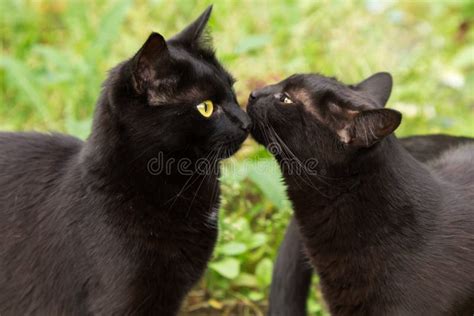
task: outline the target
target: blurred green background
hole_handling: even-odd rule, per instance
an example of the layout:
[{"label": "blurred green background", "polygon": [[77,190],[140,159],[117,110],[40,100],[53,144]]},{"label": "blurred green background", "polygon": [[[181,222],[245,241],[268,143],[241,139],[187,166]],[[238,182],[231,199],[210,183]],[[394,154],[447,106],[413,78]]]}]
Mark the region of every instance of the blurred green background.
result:
[{"label": "blurred green background", "polygon": [[[470,0],[448,1],[290,1],[230,0],[215,1],[210,26],[218,56],[238,80],[236,87],[240,101],[244,106],[248,93],[255,87],[282,79],[296,72],[318,72],[336,77],[347,83],[357,82],[377,71],[390,71],[394,77],[395,87],[388,106],[401,110],[405,118],[397,134],[405,135],[443,132],[453,134],[474,136],[474,2]],[[62,131],[83,138],[87,137],[95,102],[108,69],[136,52],[152,30],[170,37],[197,16],[211,2],[207,1],[143,1],[23,1],[1,0],[0,4],[2,52],[0,62],[0,130],[15,130]],[[275,163],[261,147],[249,139],[235,158],[227,160],[223,176],[223,196],[220,240],[206,276],[191,294],[183,308],[183,314],[204,315],[262,315],[265,311],[273,261],[291,212]],[[310,303],[310,315],[326,315],[316,279]]]}]

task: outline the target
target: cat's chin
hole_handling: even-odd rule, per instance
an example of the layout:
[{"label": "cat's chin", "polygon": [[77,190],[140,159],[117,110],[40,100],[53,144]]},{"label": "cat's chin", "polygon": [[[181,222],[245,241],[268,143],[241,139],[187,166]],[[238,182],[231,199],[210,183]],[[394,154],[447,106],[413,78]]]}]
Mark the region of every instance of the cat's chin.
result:
[{"label": "cat's chin", "polygon": [[265,135],[265,132],[263,131],[261,126],[257,124],[255,124],[252,128],[250,133],[253,139],[258,143],[264,146],[267,146],[268,144],[268,140],[262,135]]},{"label": "cat's chin", "polygon": [[201,159],[222,160],[228,158],[236,153],[240,148],[243,142],[238,142],[226,143],[214,146],[214,148],[205,150],[199,149],[195,149],[193,156],[197,159]]},{"label": "cat's chin", "polygon": [[224,159],[228,158],[237,152],[240,148],[242,144],[242,142],[233,142],[235,143],[231,143],[223,145],[218,155],[219,159]]}]

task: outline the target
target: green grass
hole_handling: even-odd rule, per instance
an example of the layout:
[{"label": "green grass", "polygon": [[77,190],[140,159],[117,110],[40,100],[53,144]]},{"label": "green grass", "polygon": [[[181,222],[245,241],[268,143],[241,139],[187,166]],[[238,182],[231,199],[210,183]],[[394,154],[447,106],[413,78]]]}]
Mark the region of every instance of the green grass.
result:
[{"label": "green grass", "polygon": [[[472,1],[404,1],[400,3],[389,1],[289,1],[237,0],[231,1],[216,1],[210,24],[218,56],[238,80],[236,89],[243,104],[250,90],[265,83],[274,82],[296,72],[318,72],[337,77],[346,82],[356,82],[378,71],[390,71],[396,83],[388,106],[398,109],[405,115],[398,135],[441,132],[474,136],[474,5]],[[89,130],[93,108],[108,69],[137,50],[152,30],[170,37],[199,14],[210,3],[206,1],[79,1],[20,1],[4,0],[0,2],[2,52],[0,62],[0,130],[58,130],[85,138]],[[243,161],[269,156],[252,141],[248,141],[237,157],[227,163],[235,168],[224,173],[220,241],[206,277],[191,295],[185,308],[191,310],[211,306],[221,314],[260,315],[265,307],[272,263],[291,210],[274,164],[270,161],[271,171],[261,176],[262,165],[245,167]],[[311,302],[312,315],[324,315],[319,293],[316,289]]]}]

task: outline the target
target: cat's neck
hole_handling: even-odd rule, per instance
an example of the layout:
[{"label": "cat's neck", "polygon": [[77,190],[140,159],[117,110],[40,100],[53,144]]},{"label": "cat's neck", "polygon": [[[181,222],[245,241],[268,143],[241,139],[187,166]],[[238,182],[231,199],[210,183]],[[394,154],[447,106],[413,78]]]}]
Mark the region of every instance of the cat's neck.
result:
[{"label": "cat's neck", "polygon": [[[367,232],[367,239],[372,232],[380,233],[380,238],[384,239],[384,232],[377,229],[391,223],[409,226],[410,230],[415,236],[430,225],[430,220],[434,215],[439,203],[439,189],[437,181],[426,167],[414,159],[398,142],[394,137],[390,137],[374,149],[355,158],[349,168],[342,170],[328,166],[324,176],[318,175],[312,176],[311,182],[300,179],[290,178],[294,182],[299,181],[299,185],[290,185],[289,194],[294,204],[296,216],[308,236],[314,236],[314,231],[319,230],[323,235],[326,231],[333,233],[336,225],[342,241],[346,244],[352,234]],[[317,237],[313,242],[319,244]],[[387,239],[392,232],[387,232]],[[331,235],[337,239],[337,235]]]}]

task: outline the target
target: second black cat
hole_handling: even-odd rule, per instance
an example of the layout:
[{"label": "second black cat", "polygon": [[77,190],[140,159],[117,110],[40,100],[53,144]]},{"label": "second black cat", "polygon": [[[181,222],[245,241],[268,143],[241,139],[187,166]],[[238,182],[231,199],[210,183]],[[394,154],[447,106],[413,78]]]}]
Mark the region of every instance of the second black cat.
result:
[{"label": "second black cat", "polygon": [[[381,72],[356,85],[348,86],[333,79],[317,75],[294,75],[277,84],[252,92],[247,110],[254,121],[253,135],[261,144],[277,143],[282,150],[273,152],[280,163],[300,231],[309,256],[320,277],[323,294],[333,315],[463,315],[472,313],[474,306],[474,152],[474,146],[466,145],[447,151],[438,159],[427,165],[422,164],[406,151],[392,133],[401,122],[401,114],[397,111],[383,108],[391,92],[391,77]],[[284,163],[290,158],[304,166],[306,161],[317,160],[317,171],[304,169],[304,174],[294,172],[293,165]]]}]

